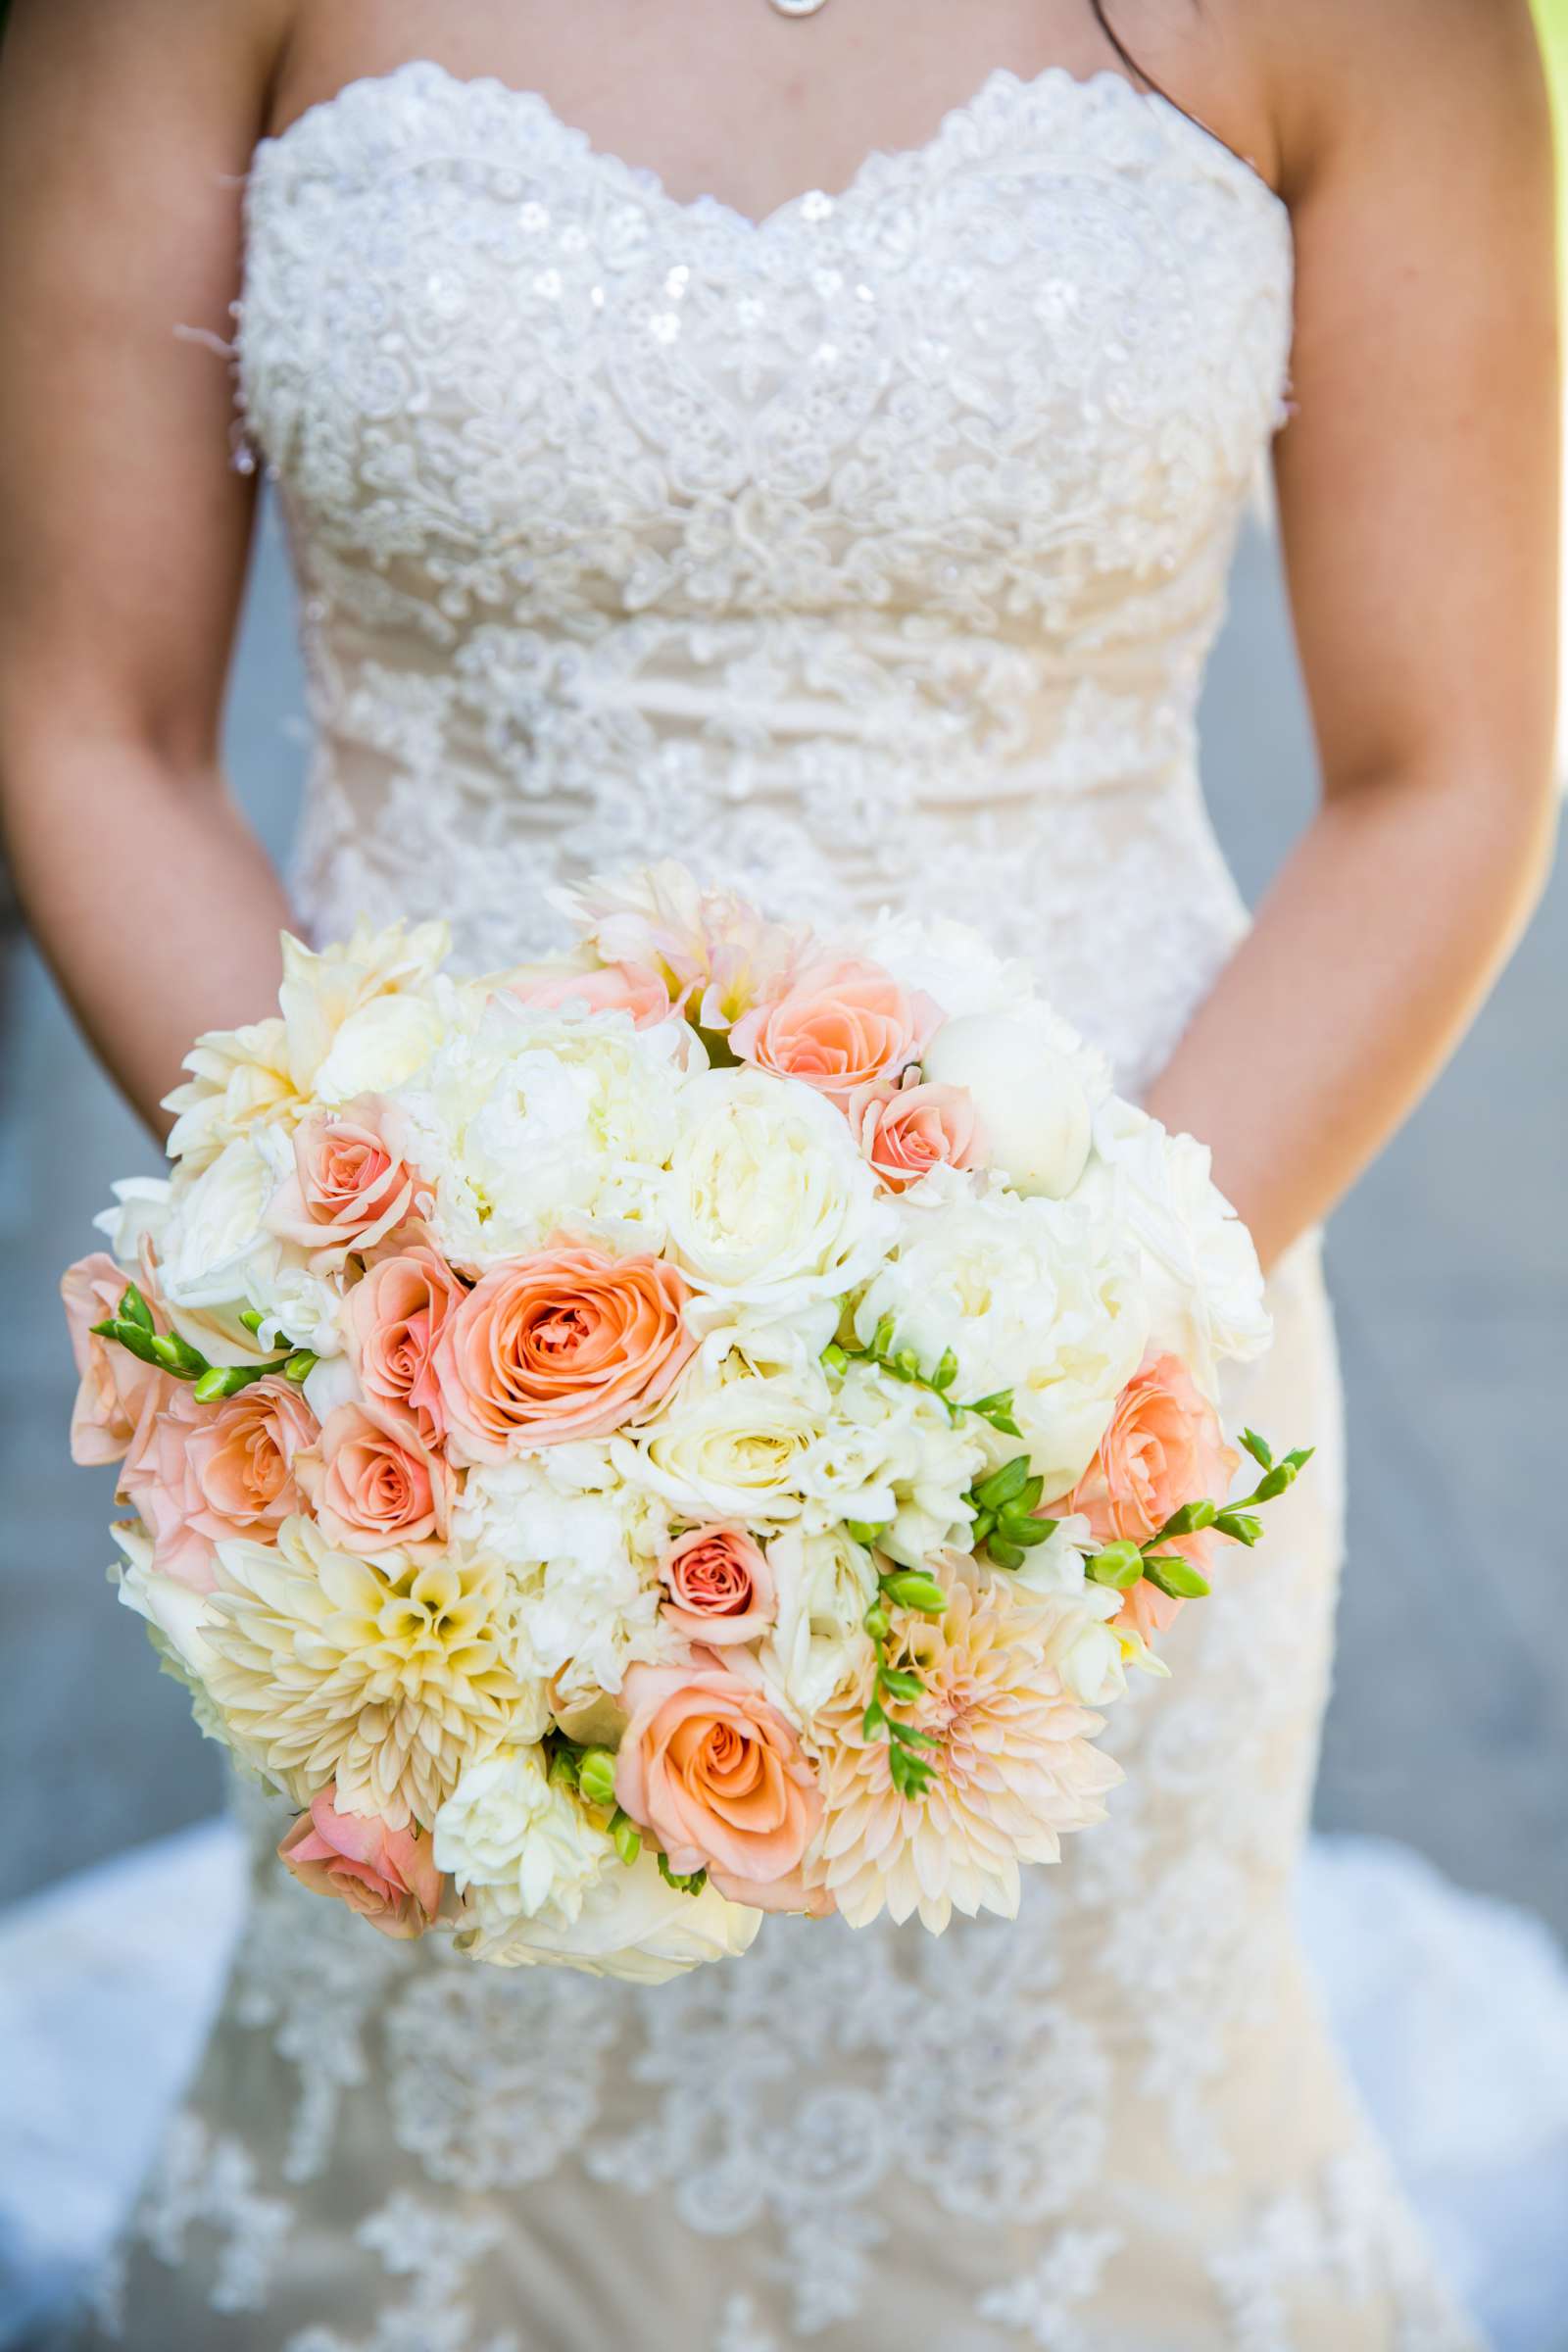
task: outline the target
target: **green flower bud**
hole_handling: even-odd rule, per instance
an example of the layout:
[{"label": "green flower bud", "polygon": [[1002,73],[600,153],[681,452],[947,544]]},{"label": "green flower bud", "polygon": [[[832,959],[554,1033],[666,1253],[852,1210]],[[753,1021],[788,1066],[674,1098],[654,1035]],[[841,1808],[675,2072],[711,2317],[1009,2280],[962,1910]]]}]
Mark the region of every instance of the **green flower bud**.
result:
[{"label": "green flower bud", "polygon": [[1278,1463],[1265,1474],[1255,1490],[1252,1499],[1261,1502],[1274,1499],[1286,1493],[1294,1484],[1298,1474],[1296,1466],[1288,1459]]},{"label": "green flower bud", "polygon": [[1012,1571],[1022,1566],[1024,1556],[1024,1549],[1010,1542],[1000,1532],[991,1537],[988,1547],[989,1556],[996,1565],[1007,1571]]},{"label": "green flower bud", "polygon": [[194,1384],[193,1394],[197,1401],[204,1402],[217,1400],[231,1393],[227,1385],[228,1373],[226,1368],[212,1367],[202,1374]]},{"label": "green flower bud", "polygon": [[1142,1579],[1145,1567],[1144,1556],[1139,1546],[1129,1541],[1118,1541],[1107,1545],[1085,1562],[1085,1573],[1088,1578],[1112,1590],[1123,1592],[1131,1591]]},{"label": "green flower bud", "polygon": [[945,1393],[952,1388],[957,1376],[958,1364],[956,1354],[950,1346],[944,1352],[932,1377],[932,1385],[941,1393]]},{"label": "green flower bud", "polygon": [[258,1336],[265,1320],[264,1314],[260,1310],[248,1309],[240,1313],[238,1319],[240,1323],[253,1337]]},{"label": "green flower bud", "polygon": [[581,1752],[576,1761],[577,1785],[585,1800],[596,1805],[612,1805],[614,1796],[615,1759],[612,1751],[602,1747],[592,1747]]},{"label": "green flower bud", "polygon": [[641,1837],[638,1828],[624,1812],[617,1808],[610,1826],[610,1833],[617,1854],[623,1865],[630,1866],[636,1861],[641,1850]]},{"label": "green flower bud", "polygon": [[315,1368],[318,1360],[316,1354],[308,1350],[301,1350],[289,1357],[283,1367],[284,1378],[296,1385],[303,1385]]},{"label": "green flower bud", "polygon": [[887,1523],[868,1523],[848,1519],[844,1524],[846,1533],[851,1541],[867,1548],[873,1548],[879,1544],[887,1529]]},{"label": "green flower bud", "polygon": [[1161,1531],[1161,1539],[1192,1534],[1213,1525],[1218,1515],[1218,1505],[1210,1499],[1202,1498],[1187,1503],[1168,1519]]},{"label": "green flower bud", "polygon": [[119,1319],[134,1324],[151,1333],[155,1328],[153,1313],[139,1288],[133,1283],[127,1286],[122,1297],[118,1310]]},{"label": "green flower bud", "polygon": [[878,1642],[885,1641],[892,1629],[892,1622],[888,1611],[878,1602],[868,1609],[862,1621],[865,1632]]},{"label": "green flower bud", "polygon": [[1170,1597],[1187,1599],[1206,1596],[1211,1589],[1206,1579],[1179,1554],[1156,1553],[1144,1555],[1144,1573],[1148,1580]]},{"label": "green flower bud", "polygon": [[906,1669],[898,1669],[884,1665],[877,1672],[877,1686],[884,1695],[903,1703],[913,1703],[924,1694],[925,1685],[919,1674]]},{"label": "green flower bud", "polygon": [[897,1607],[926,1614],[944,1615],[948,1606],[948,1597],[941,1585],[929,1576],[917,1571],[901,1571],[883,1578],[882,1589],[887,1598]]},{"label": "green flower bud", "polygon": [[974,1491],[976,1498],[984,1508],[997,1512],[1022,1495],[1029,1481],[1029,1457],[1019,1454],[978,1483]]},{"label": "green flower bud", "polygon": [[873,1740],[886,1729],[889,1719],[881,1703],[874,1698],[868,1704],[862,1716],[862,1737],[867,1740]]},{"label": "green flower bud", "polygon": [[1216,1532],[1249,1547],[1254,1545],[1262,1537],[1264,1530],[1262,1520],[1253,1513],[1237,1510],[1225,1510],[1218,1514],[1215,1521]]},{"label": "green flower bud", "polygon": [[1249,1428],[1241,1433],[1241,1444],[1245,1449],[1262,1469],[1267,1470],[1272,1466],[1274,1457],[1272,1449],[1266,1440]]}]

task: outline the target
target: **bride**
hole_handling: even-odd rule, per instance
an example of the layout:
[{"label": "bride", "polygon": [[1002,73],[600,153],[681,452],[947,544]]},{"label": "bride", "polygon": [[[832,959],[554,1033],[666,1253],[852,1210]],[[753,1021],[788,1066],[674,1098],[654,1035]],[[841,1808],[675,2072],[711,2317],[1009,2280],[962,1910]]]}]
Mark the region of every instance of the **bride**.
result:
[{"label": "bride", "polygon": [[[1020,1924],[959,1922],[945,1939],[772,1920],[750,1960],[649,1992],[545,1971],[509,1978],[377,1939],[280,1877],[268,1799],[254,1794],[255,1900],[218,2028],[81,2340],[219,2352],[779,2352],[796,2343],[946,2352],[1443,2352],[1472,2345],[1340,2073],[1294,1943],[1289,1901],[1327,1675],[1339,1524],[1338,1393],[1315,1227],[1439,1067],[1512,941],[1544,867],[1555,650],[1555,333],[1548,128],[1525,0],[614,0],[564,10],[502,0],[18,0],[0,90],[0,760],[14,858],[33,923],[103,1058],[151,1121],[192,1031],[254,1017],[274,991],[277,929],[446,912],[475,967],[536,953],[540,885],[667,853],[823,919],[892,901],[984,923],[1167,1122],[1201,1134],[1271,1267],[1277,1348],[1234,1395],[1237,1413],[1321,1448],[1261,1563],[1170,1639],[1174,1677],[1120,1709],[1125,1781],[1108,1827],[1032,1888]],[[1326,786],[1322,808],[1250,931],[1201,811],[1193,716],[1239,515],[1273,437],[1278,499]],[[298,572],[318,748],[289,897],[225,799],[214,749],[260,465],[278,485]]]}]

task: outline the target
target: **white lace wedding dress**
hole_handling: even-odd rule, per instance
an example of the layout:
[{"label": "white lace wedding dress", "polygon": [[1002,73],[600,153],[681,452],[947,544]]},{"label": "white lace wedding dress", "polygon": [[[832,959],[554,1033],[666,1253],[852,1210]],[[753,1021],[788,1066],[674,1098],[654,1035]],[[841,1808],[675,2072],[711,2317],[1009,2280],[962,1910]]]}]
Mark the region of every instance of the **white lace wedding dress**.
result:
[{"label": "white lace wedding dress", "polygon": [[[256,156],[238,358],[250,435],[280,485],[302,587],[318,752],[297,879],[305,915],[329,935],[365,912],[454,915],[463,957],[483,966],[545,945],[544,885],[666,853],[826,919],[893,902],[956,911],[1021,955],[1135,1090],[1156,1070],[1244,926],[1199,797],[1193,716],[1240,514],[1284,405],[1294,259],[1287,212],[1258,176],[1190,120],[1115,76],[994,74],[918,151],[872,157],[842,195],[805,194],[757,222],[595,151],[539,98],[416,64],[320,105]],[[769,1921],[752,1958],[643,1992],[558,1973],[499,1974],[381,1941],[270,1865],[277,1822],[258,1818],[254,1905],[217,2034],[118,2258],[93,2337],[156,2352],[778,2352],[805,2343],[828,2352],[1458,2352],[1476,2341],[1447,2299],[1340,2071],[1296,1949],[1290,1900],[1325,1690],[1339,1544],[1340,1434],[1334,1345],[1310,1244],[1276,1279],[1277,1350],[1234,1398],[1253,1424],[1320,1451],[1258,1564],[1228,1562],[1222,1599],[1186,1613],[1167,1648],[1174,1674],[1119,1710],[1113,1818],[1029,1886],[1021,1918],[925,1935]]]}]

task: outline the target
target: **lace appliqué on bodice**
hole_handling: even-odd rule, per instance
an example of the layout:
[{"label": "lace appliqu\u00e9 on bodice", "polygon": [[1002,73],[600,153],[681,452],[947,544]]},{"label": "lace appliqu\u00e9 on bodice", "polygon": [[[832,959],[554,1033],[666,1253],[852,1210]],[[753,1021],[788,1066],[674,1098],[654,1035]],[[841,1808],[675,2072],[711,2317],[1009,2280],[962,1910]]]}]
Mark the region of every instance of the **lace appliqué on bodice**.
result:
[{"label": "lace appliqu\u00e9 on bodice", "polygon": [[302,580],[318,756],[297,881],[307,914],[329,933],[362,912],[456,913],[465,956],[494,965],[545,943],[542,885],[669,852],[828,920],[896,900],[974,918],[1041,961],[1049,990],[1133,1078],[1148,1076],[1235,939],[1241,913],[1202,818],[1193,760],[1193,716],[1242,505],[1281,408],[1290,332],[1291,240],[1285,208],[1227,148],[1119,78],[997,74],[917,151],[871,158],[841,197],[808,192],[755,224],[712,199],[677,204],[652,174],[597,153],[534,95],[415,65],[314,111],[257,156],[239,350],[249,424],[281,487]]}]

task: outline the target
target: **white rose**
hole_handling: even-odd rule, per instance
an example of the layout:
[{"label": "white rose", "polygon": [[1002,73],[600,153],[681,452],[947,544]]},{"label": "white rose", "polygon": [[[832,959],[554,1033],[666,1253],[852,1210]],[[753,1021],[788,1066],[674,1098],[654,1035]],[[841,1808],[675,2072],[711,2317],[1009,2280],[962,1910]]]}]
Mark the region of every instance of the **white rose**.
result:
[{"label": "white rose", "polygon": [[285,933],[282,943],[284,978],[278,994],[284,1028],[282,1059],[299,1094],[324,1104],[343,1103],[365,1094],[387,1091],[412,1077],[439,1042],[442,1023],[428,989],[451,945],[446,924],[430,923],[407,929],[401,922],[375,933],[362,920],[351,940],[316,953]]},{"label": "white rose", "polygon": [[[1144,1356],[1148,1322],[1131,1253],[1111,1218],[1075,1201],[1020,1198],[997,1186],[975,1188],[950,1171],[938,1170],[899,1203],[900,1243],[897,1256],[869,1286],[856,1308],[856,1330],[863,1345],[890,1316],[899,1347],[910,1347],[928,1369],[951,1348],[958,1363],[954,1397],[972,1401],[1006,1389],[1034,1471],[1043,1478],[1048,1498],[1064,1494],[1086,1468],[1109,1421],[1115,1398]],[[987,1444],[1003,1457],[1017,1445],[1001,1434]]]},{"label": "white rose", "polygon": [[1085,1181],[1085,1196],[1102,1202],[1130,1234],[1141,1255],[1144,1287],[1150,1301],[1152,1347],[1177,1354],[1212,1398],[1217,1395],[1217,1368],[1224,1360],[1250,1361],[1265,1352],[1273,1336],[1261,1272],[1250,1232],[1212,1182],[1210,1151],[1190,1135],[1170,1135],[1158,1122],[1123,1100],[1113,1099],[1102,1105],[1096,1122],[1096,1153]]},{"label": "white rose", "polygon": [[665,1171],[679,1132],[677,1102],[686,1079],[670,1024],[640,1033],[621,1011],[575,1017],[452,990],[442,1043],[415,1083],[395,1091],[383,1109],[387,1139],[435,1188],[431,1235],[450,1259],[476,1269],[543,1246],[561,1227],[597,1233],[616,1247],[661,1249]]},{"label": "white rose", "polygon": [[493,1898],[487,1908],[495,1920],[537,1919],[567,1929],[580,1917],[585,1896],[607,1867],[620,1867],[612,1840],[569,1788],[553,1784],[543,1750],[533,1747],[505,1747],[466,1767],[434,1817],[433,1854],[437,1868],[453,1877],[460,1892],[482,1888]]},{"label": "white rose", "polygon": [[153,1540],[136,1522],[118,1522],[112,1531],[124,1559],[111,1570],[122,1603],[143,1618],[167,1643],[193,1679],[202,1684],[210,1666],[216,1662],[204,1632],[210,1614],[206,1597],[184,1583],[153,1568]]},{"label": "white rose", "polygon": [[525,1679],[550,1684],[558,1703],[568,1706],[619,1689],[628,1663],[662,1659],[669,1647],[660,1620],[661,1592],[648,1551],[658,1549],[655,1528],[639,1561],[645,1497],[616,1489],[603,1493],[562,1491],[547,1465],[528,1458],[470,1470],[455,1514],[454,1534],[466,1547],[506,1564],[521,1596],[514,1666]]},{"label": "white rose", "polygon": [[955,1423],[946,1406],[926,1389],[896,1382],[863,1364],[851,1364],[833,1400],[832,1417],[801,1474],[807,1500],[821,1505],[829,1518],[883,1526],[882,1549],[908,1566],[921,1566],[931,1553],[953,1543],[966,1547],[972,1515],[962,1498],[987,1462],[983,1424],[966,1417]]},{"label": "white rose", "polygon": [[693,1080],[682,1102],[683,1131],[671,1164],[668,1200],[669,1250],[720,1314],[792,1321],[820,1348],[832,1334],[838,1300],[874,1271],[892,1235],[891,1215],[841,1113],[808,1086],[747,1068],[709,1071]]},{"label": "white rose", "polygon": [[113,1184],[114,1204],[93,1218],[94,1228],[106,1237],[111,1253],[121,1265],[135,1267],[144,1237],[158,1246],[170,1216],[172,1185],[168,1179],[128,1179]]},{"label": "white rose", "polygon": [[695,1519],[733,1519],[757,1527],[781,1526],[800,1516],[804,1502],[802,1483],[808,1457],[827,1425],[829,1406],[825,1380],[817,1371],[808,1376],[733,1377],[707,1389],[689,1381],[637,1440],[612,1440],[612,1458],[624,1479],[645,1485],[677,1510]]},{"label": "white rose", "polygon": [[1021,1015],[971,1014],[948,1021],[934,1033],[922,1060],[926,1080],[966,1089],[981,1122],[994,1166],[1018,1193],[1061,1200],[1071,1194],[1083,1175],[1091,1151],[1093,1112],[1090,1091],[1069,1050]]},{"label": "white rose", "polygon": [[274,1259],[277,1246],[261,1222],[274,1183],[267,1158],[252,1139],[241,1135],[226,1145],[202,1172],[172,1187],[169,1217],[161,1235],[160,1286],[171,1306],[196,1309],[220,1307],[249,1297],[249,1284],[259,1264]]},{"label": "white rose", "polygon": [[758,1656],[771,1694],[803,1729],[871,1655],[872,1643],[861,1623],[878,1591],[871,1554],[839,1529],[813,1533],[789,1527],[774,1538],[766,1551],[777,1593],[777,1619]]},{"label": "white rose", "polygon": [[608,1869],[585,1892],[578,1918],[568,1927],[547,1918],[510,1921],[493,1912],[482,1889],[477,1897],[475,1921],[458,1929],[457,1945],[478,1959],[500,1966],[564,1965],[597,1976],[659,1985],[707,1961],[737,1956],[748,1949],[760,1924],[761,1912],[727,1902],[710,1885],[695,1896],[668,1886],[646,1850],[632,1865]]}]

